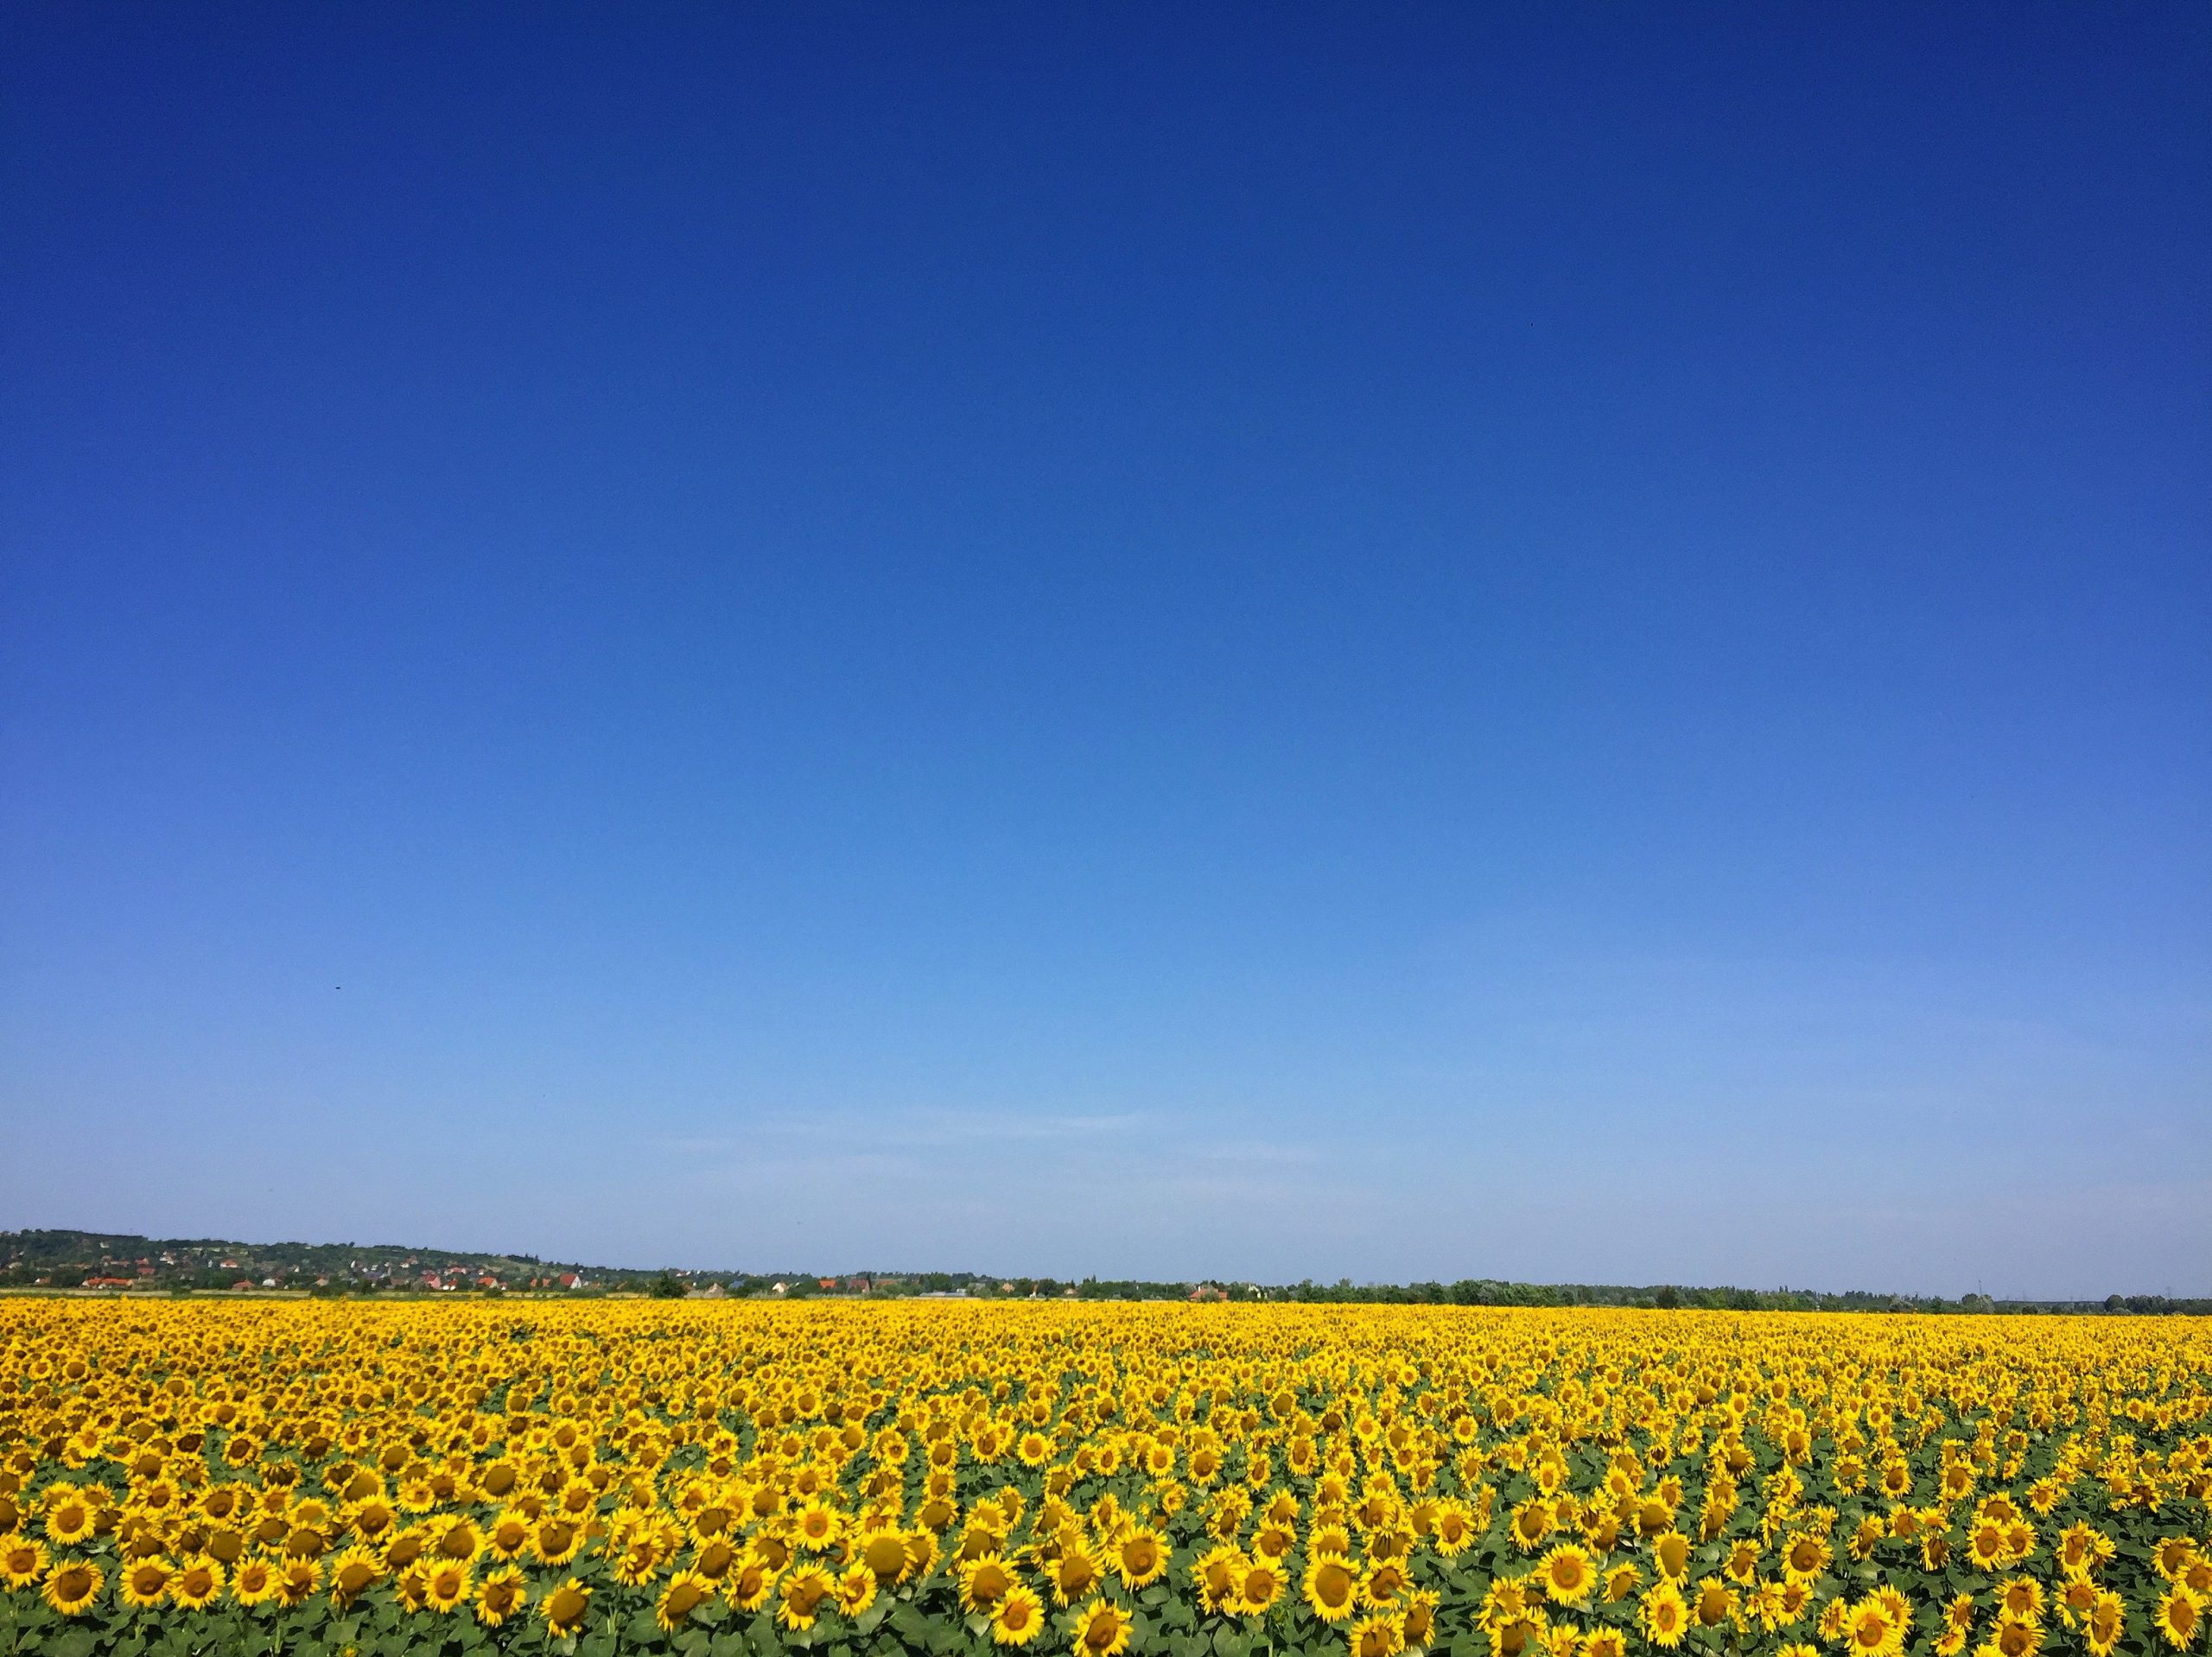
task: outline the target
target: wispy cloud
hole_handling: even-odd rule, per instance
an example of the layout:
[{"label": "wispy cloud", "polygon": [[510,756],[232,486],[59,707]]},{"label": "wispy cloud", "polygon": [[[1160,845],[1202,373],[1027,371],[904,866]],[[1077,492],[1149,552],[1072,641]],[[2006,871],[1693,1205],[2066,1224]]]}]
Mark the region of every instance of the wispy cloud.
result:
[{"label": "wispy cloud", "polygon": [[995,1143],[1065,1142],[1140,1137],[1154,1121],[1142,1113],[1105,1114],[918,1109],[897,1111],[830,1110],[804,1113],[778,1111],[753,1116],[741,1131],[661,1136],[650,1142],[656,1150],[696,1156],[762,1155],[795,1146],[823,1146],[850,1145],[920,1149]]}]

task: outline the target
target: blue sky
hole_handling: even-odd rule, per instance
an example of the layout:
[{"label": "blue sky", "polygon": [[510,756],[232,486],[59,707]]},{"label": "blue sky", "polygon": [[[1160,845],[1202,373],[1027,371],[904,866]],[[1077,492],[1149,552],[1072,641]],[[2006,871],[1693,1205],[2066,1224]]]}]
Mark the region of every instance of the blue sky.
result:
[{"label": "blue sky", "polygon": [[638,1265],[968,1267],[1062,1274],[1713,1282],[2054,1295],[2212,1291],[2212,32],[2202,7],[14,7],[0,18],[0,354],[10,460],[0,473],[0,1223],[483,1246]]}]

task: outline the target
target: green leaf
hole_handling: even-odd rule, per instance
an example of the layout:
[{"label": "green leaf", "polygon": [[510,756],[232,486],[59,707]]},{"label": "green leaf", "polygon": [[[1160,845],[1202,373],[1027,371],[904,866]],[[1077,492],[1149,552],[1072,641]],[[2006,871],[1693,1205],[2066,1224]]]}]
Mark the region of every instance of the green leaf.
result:
[{"label": "green leaf", "polygon": [[760,1657],[777,1657],[781,1648],[772,1616],[765,1610],[756,1614],[747,1631],[748,1639],[753,1651]]},{"label": "green leaf", "polygon": [[910,1643],[918,1644],[925,1642],[932,1629],[932,1622],[911,1603],[899,1602],[890,1613],[888,1619],[893,1629]]}]

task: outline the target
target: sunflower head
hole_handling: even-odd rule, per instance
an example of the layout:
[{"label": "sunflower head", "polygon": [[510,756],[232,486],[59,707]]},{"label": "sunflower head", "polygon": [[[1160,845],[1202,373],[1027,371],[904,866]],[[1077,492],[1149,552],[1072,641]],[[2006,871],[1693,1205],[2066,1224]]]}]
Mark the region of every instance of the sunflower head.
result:
[{"label": "sunflower head", "polygon": [[478,1589],[474,1609],[477,1621],[486,1627],[499,1627],[522,1609],[527,1597],[521,1571],[512,1566],[502,1566],[489,1572]]},{"label": "sunflower head", "polygon": [[1042,1601],[1033,1590],[1016,1582],[999,1598],[991,1613],[990,1632],[993,1643],[1001,1646],[1025,1646],[1033,1641],[1043,1630],[1045,1621]]},{"label": "sunflower head", "polygon": [[592,1590],[572,1577],[544,1596],[540,1603],[540,1611],[549,1635],[557,1639],[579,1632],[585,1622]]},{"label": "sunflower head", "polygon": [[1074,1614],[1071,1629],[1073,1644],[1079,1657],[1120,1657],[1128,1646],[1132,1624],[1127,1614],[1115,1603],[1102,1597],[1092,1599]]},{"label": "sunflower head", "polygon": [[2203,1623],[2203,1609],[2184,1586],[2175,1583],[2158,1602],[2152,1615],[2153,1628],[2165,1643],[2178,1651],[2188,1649],[2196,1640]]},{"label": "sunflower head", "polygon": [[43,1584],[42,1596],[48,1606],[63,1616],[74,1616],[86,1611],[97,1598],[105,1582],[104,1574],[98,1566],[85,1561],[68,1560],[51,1567]]}]

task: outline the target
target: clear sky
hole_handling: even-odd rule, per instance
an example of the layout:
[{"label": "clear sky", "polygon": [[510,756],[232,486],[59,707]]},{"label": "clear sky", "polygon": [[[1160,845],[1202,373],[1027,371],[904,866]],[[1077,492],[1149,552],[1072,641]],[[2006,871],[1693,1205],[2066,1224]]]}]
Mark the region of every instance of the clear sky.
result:
[{"label": "clear sky", "polygon": [[2060,1296],[2212,1288],[2212,13],[2202,5],[137,6],[20,3],[0,10],[0,1224],[499,1248],[633,1265],[1707,1283]]}]

